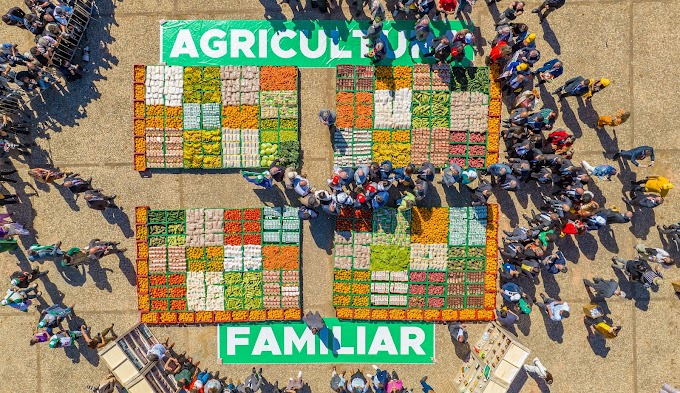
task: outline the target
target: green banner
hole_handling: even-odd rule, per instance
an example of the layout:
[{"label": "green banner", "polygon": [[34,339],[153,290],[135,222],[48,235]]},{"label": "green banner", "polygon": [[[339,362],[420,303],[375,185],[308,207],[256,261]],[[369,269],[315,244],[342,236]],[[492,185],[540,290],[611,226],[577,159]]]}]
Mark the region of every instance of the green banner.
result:
[{"label": "green banner", "polygon": [[324,329],[317,335],[313,335],[304,322],[285,323],[281,322],[231,324],[223,324],[218,327],[218,355],[224,364],[291,364],[314,363],[375,363],[432,364],[435,353],[435,332],[434,324],[420,323],[360,322],[341,321],[334,318],[325,319],[328,329]]},{"label": "green banner", "polygon": [[[286,65],[311,68],[334,68],[337,64],[370,65],[370,59],[366,58],[368,40],[362,38],[369,25],[370,21],[342,21],[334,20],[312,21],[220,20],[173,20],[164,22],[161,26],[161,62],[169,65],[192,66],[253,65],[261,66],[272,65]],[[415,63],[434,62],[433,57],[423,58],[422,54],[428,53],[436,36],[447,34],[451,39],[455,32],[463,28],[473,29],[473,25],[468,25],[456,20],[446,23],[442,21],[431,22],[432,32],[425,42],[409,41],[415,34],[413,21],[385,21],[382,35],[388,44],[387,57],[378,65],[411,65]],[[473,60],[473,49],[468,45],[464,61],[452,64],[466,66]]]}]

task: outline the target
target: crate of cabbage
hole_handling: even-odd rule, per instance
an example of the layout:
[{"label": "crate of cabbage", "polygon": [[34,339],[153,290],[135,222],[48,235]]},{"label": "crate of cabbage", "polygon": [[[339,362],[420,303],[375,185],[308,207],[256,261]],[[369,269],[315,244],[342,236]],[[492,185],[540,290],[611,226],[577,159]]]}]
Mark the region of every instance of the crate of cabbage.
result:
[{"label": "crate of cabbage", "polygon": [[273,208],[231,209],[151,210],[137,207],[137,279],[139,308],[144,322],[168,324],[181,323],[217,323],[235,321],[296,320],[301,318],[300,299],[300,224],[296,208],[287,206]]},{"label": "crate of cabbage", "polygon": [[482,207],[415,208],[408,212],[399,212],[395,209],[384,208],[368,216],[362,211],[342,210],[336,221],[334,268],[333,304],[338,318],[349,319],[450,321],[455,320],[492,320],[496,300],[497,234],[497,213],[492,213],[494,206]]},{"label": "crate of cabbage", "polygon": [[[245,66],[201,67],[149,66],[144,73],[144,66],[137,66],[135,76],[135,108],[135,166],[137,170],[173,168],[195,168],[210,169],[233,168],[261,168],[269,166],[276,158],[284,158],[287,165],[297,166],[300,158],[298,72],[296,67],[267,67]],[[145,102],[139,100],[143,93],[147,94]]]}]

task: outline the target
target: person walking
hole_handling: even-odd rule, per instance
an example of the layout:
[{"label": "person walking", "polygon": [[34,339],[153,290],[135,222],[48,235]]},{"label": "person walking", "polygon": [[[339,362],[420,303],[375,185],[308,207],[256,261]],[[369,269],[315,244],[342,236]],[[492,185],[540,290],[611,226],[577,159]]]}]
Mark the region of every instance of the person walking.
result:
[{"label": "person walking", "polygon": [[540,295],[544,303],[538,303],[539,310],[540,309],[548,314],[548,316],[551,320],[556,322],[560,322],[564,319],[570,317],[570,308],[568,303],[563,301],[559,301],[546,296],[545,294],[541,293]]},{"label": "person walking", "polygon": [[366,373],[366,376],[372,383],[376,393],[384,393],[388,391],[386,390],[389,378],[389,374],[386,370],[382,370],[376,365],[372,365],[372,367],[375,371],[375,374]]},{"label": "person walking", "polygon": [[379,38],[375,43],[374,47],[364,56],[371,59],[371,64],[375,64],[383,60],[387,55],[387,48],[385,42]]},{"label": "person walking", "polygon": [[299,197],[305,197],[311,192],[311,188],[309,182],[306,177],[306,174],[296,175],[293,181],[293,189]]},{"label": "person walking", "polygon": [[408,191],[405,191],[402,197],[398,200],[397,199],[398,210],[399,212],[403,212],[411,209],[416,203],[416,196],[412,193]]},{"label": "person walking", "polygon": [[345,378],[346,370],[339,374],[337,371],[336,366],[333,366],[332,374],[331,375],[330,386],[334,393],[348,393],[347,386],[347,381]]},{"label": "person walking", "polygon": [[35,181],[41,183],[46,184],[53,183],[55,180],[63,178],[65,174],[64,172],[57,171],[40,168],[34,168],[28,171],[29,176],[33,177]]},{"label": "person walking", "polygon": [[425,41],[431,32],[429,15],[425,14],[416,23],[415,28],[414,26],[415,31],[415,35],[410,38],[410,42],[416,40],[421,42]]},{"label": "person walking", "polygon": [[420,383],[424,393],[435,393],[434,389],[427,383],[428,376],[424,376],[420,381]]},{"label": "person walking", "polygon": [[[614,155],[612,159],[616,160],[620,157],[621,158],[630,160],[634,165],[642,168],[649,167],[653,166],[655,157],[654,154],[654,149],[650,146],[641,146],[628,150],[621,150]],[[650,158],[650,165],[644,165],[639,163],[638,160],[643,160],[648,157]]]},{"label": "person walking", "polygon": [[664,250],[660,248],[655,248],[649,247],[643,244],[638,244],[634,247],[638,253],[638,257],[645,260],[649,262],[657,263],[664,268],[668,268],[674,265],[675,261],[671,258],[669,253]]},{"label": "person walking", "polygon": [[629,206],[638,206],[642,208],[654,208],[663,204],[664,200],[662,197],[650,194],[641,194],[630,199],[625,196],[621,199]]},{"label": "person walking", "polygon": [[660,176],[647,176],[645,179],[637,181],[631,181],[631,184],[636,185],[631,192],[632,193],[636,191],[648,192],[658,194],[662,197],[665,198],[670,190],[674,188],[674,185],[666,177]]},{"label": "person walking", "polygon": [[304,206],[300,206],[299,210],[298,211],[298,216],[301,220],[305,221],[312,220],[318,218],[318,213],[314,209],[308,208]]},{"label": "person walking", "polygon": [[60,247],[62,243],[60,241],[52,245],[42,246],[38,244],[34,244],[30,246],[26,253],[28,258],[31,262],[48,260],[49,259],[54,259],[55,262],[60,262],[64,254]]},{"label": "person walking", "polygon": [[318,311],[312,313],[310,310],[303,318],[303,320],[314,335],[318,334],[322,329],[326,328],[326,324]]},{"label": "person walking", "polygon": [[29,272],[21,272],[21,271],[10,274],[10,284],[16,287],[21,289],[28,288],[29,284],[37,279],[42,276],[47,275],[48,271],[40,272],[39,267],[35,267]]},{"label": "person walking", "polygon": [[98,387],[92,385],[88,385],[86,388],[90,390],[93,393],[114,393],[119,385],[115,376],[113,373],[109,373],[100,383]]},{"label": "person walking", "polygon": [[373,23],[368,27],[367,32],[362,38],[368,40],[368,42],[366,45],[369,49],[374,47],[382,32],[383,26],[383,21],[373,21]]},{"label": "person walking", "polygon": [[573,96],[577,97],[579,96],[585,99],[589,100],[593,94],[605,88],[610,84],[610,80],[602,78],[598,80],[590,79],[586,79],[580,76],[577,76],[566,81],[563,85],[552,92],[552,94],[558,95],[560,101],[564,98]]},{"label": "person walking", "polygon": [[88,207],[92,209],[100,211],[104,211],[110,208],[119,209],[119,207],[115,203],[116,194],[108,196],[102,193],[103,189],[94,189],[85,191],[84,199],[86,202]]},{"label": "person walking", "polygon": [[627,294],[621,290],[617,281],[613,279],[605,280],[599,277],[594,277],[591,281],[587,279],[583,279],[583,282],[589,292],[591,287],[595,292],[595,298],[606,299],[616,296],[625,299]]},{"label": "person walking", "polygon": [[430,52],[422,55],[423,58],[430,57],[434,57],[441,63],[445,62],[448,58],[451,53],[451,44],[449,39],[445,34],[434,39],[432,45]]},{"label": "person walking", "polygon": [[537,13],[541,24],[546,19],[549,14],[560,8],[565,4],[566,0],[545,0],[539,7],[532,10],[532,13]]},{"label": "person walking", "polygon": [[669,225],[669,226],[664,225],[661,227],[657,225],[656,227],[660,234],[667,235],[669,236],[671,240],[677,244],[680,244],[680,222],[678,223]]},{"label": "person walking", "polygon": [[598,335],[606,339],[612,339],[617,337],[621,329],[621,326],[612,326],[601,317],[591,322],[586,317],[587,324],[588,336],[589,338],[593,336]]},{"label": "person walking", "polygon": [[599,128],[604,128],[605,126],[609,126],[613,127],[618,126],[622,124],[627,121],[630,117],[631,113],[622,109],[621,109],[612,116],[599,116],[597,126]]},{"label": "person walking", "polygon": [[627,273],[632,281],[637,281],[643,284],[646,289],[654,286],[659,287],[663,282],[663,275],[661,272],[661,268],[658,264],[651,268],[650,268],[646,261],[640,260],[629,260],[627,261],[618,256],[612,257],[612,267],[623,271]]},{"label": "person walking", "polygon": [[39,285],[35,284],[24,289],[15,288],[8,289],[5,297],[0,301],[0,305],[5,306],[9,306],[23,312],[28,312],[28,307],[32,304],[31,299],[33,299],[42,296],[42,292],[36,290]]},{"label": "person walking", "polygon": [[243,176],[243,178],[249,182],[266,189],[272,188],[273,184],[273,178],[268,170],[261,172],[256,172],[244,171],[242,170],[238,172]]},{"label": "person walking", "polygon": [[82,332],[74,330],[61,330],[59,332],[51,336],[47,346],[50,348],[57,348],[68,347],[72,346],[76,342],[78,338],[82,338]]},{"label": "person walking", "polygon": [[519,318],[519,316],[505,306],[502,306],[500,310],[496,309],[495,312],[496,321],[497,321],[502,325],[507,328],[511,328],[515,324]]},{"label": "person walking", "polygon": [[563,68],[563,64],[560,60],[556,58],[549,61],[543,64],[542,66],[531,72],[531,74],[538,77],[538,85],[546,83],[550,83],[556,78],[562,75],[564,70]]},{"label": "person walking", "polygon": [[[88,326],[84,325],[81,326],[81,332],[88,348],[93,349],[99,349],[104,347],[110,342],[114,340],[118,337],[113,331],[114,324],[112,323],[109,327],[98,333],[93,337],[90,336],[90,329]],[[110,339],[106,336],[111,334]]]},{"label": "person walking", "polygon": [[533,358],[533,365],[524,365],[523,368],[527,373],[535,375],[549,385],[553,384],[553,378],[552,374],[548,371],[538,358]]},{"label": "person walking", "polygon": [[448,325],[449,332],[452,339],[459,343],[466,343],[468,339],[468,333],[465,325],[460,322],[453,322]]},{"label": "person walking", "polygon": [[94,190],[91,184],[92,178],[82,179],[78,173],[67,172],[62,185],[67,188],[74,194],[74,199],[77,200],[80,194],[85,192],[89,190]]},{"label": "person walking", "polygon": [[36,327],[47,329],[51,334],[51,329],[58,327],[64,319],[68,318],[73,312],[74,304],[69,307],[63,307],[58,304],[54,304],[43,310],[39,313],[43,316]]},{"label": "person walking", "polygon": [[335,112],[334,112],[329,109],[322,108],[319,112],[318,116],[320,121],[322,125],[328,126],[331,131],[335,128],[336,116]]}]

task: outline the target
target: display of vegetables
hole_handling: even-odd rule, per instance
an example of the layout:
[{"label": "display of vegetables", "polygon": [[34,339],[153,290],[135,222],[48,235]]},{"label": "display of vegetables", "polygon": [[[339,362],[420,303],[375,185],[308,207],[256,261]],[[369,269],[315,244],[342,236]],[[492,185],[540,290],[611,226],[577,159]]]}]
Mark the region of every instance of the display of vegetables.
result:
[{"label": "display of vegetables", "polygon": [[[434,311],[444,308],[460,310],[468,307],[465,302],[468,296],[484,298],[485,293],[495,294],[495,274],[490,274],[486,262],[486,258],[497,258],[494,252],[487,257],[486,241],[488,236],[496,233],[497,225],[488,218],[492,207],[478,206],[430,209],[414,208],[404,214],[392,208],[383,208],[372,213],[372,233],[356,232],[353,224],[357,219],[352,209],[343,209],[336,223],[336,232],[334,238],[334,305],[337,309],[337,316],[352,315],[363,308],[417,308],[432,311],[428,315],[429,320],[438,320],[446,314]],[[478,307],[495,307],[495,301],[489,300]],[[370,265],[366,266],[356,264],[367,259]],[[445,129],[440,132],[448,138],[450,132]],[[350,315],[345,312],[346,308],[355,309]],[[418,316],[414,313],[411,318],[422,318],[423,313]],[[497,264],[493,259],[491,267],[496,268]],[[372,318],[372,311],[365,317]],[[408,319],[406,314],[398,318]],[[474,306],[478,300],[472,300]]]},{"label": "display of vegetables", "polygon": [[[137,239],[144,241],[144,250],[138,243],[138,258],[144,258],[138,262],[138,275],[145,276],[138,279],[140,294],[150,294],[144,298],[140,295],[140,309],[152,312],[174,311],[190,313],[213,312],[246,312],[238,317],[253,320],[266,320],[266,314],[257,314],[267,309],[282,309],[285,320],[285,310],[300,308],[300,252],[299,248],[300,226],[297,209],[287,207],[261,209],[195,209],[162,211],[146,210],[144,215],[136,213],[136,219],[145,223],[138,230]],[[261,244],[261,231],[267,232],[264,222],[273,218],[278,219],[277,233],[291,244]],[[191,318],[184,316],[179,319],[185,323],[198,322],[199,318]],[[299,317],[300,313],[288,313],[288,318]],[[237,236],[238,244],[230,244],[231,238]],[[175,323],[169,319],[164,323]],[[364,243],[370,244],[370,237]]]},{"label": "display of vegetables", "polygon": [[[164,66],[148,66],[144,68],[135,67],[135,77],[143,80],[135,80],[134,95],[136,100],[145,99],[134,103],[134,134],[141,138],[135,139],[135,169],[142,170],[149,168],[259,168],[267,166],[273,155],[283,154],[278,150],[264,158],[259,153],[262,147],[260,143],[277,143],[287,142],[285,154],[288,164],[299,162],[298,110],[297,67],[268,67],[261,80],[261,67],[252,66],[194,67]],[[193,131],[218,131],[219,137],[211,141],[183,140],[184,132]],[[362,106],[363,119],[371,120],[372,100],[368,100],[370,111],[366,112]],[[281,80],[288,75],[292,80]]]}]

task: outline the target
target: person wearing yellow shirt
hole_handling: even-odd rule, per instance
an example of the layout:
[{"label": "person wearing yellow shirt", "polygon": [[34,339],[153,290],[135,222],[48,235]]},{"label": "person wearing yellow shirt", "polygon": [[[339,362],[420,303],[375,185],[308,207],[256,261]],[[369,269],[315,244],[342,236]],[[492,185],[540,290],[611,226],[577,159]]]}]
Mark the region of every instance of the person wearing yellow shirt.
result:
[{"label": "person wearing yellow shirt", "polygon": [[612,339],[618,336],[618,334],[621,330],[621,326],[611,326],[604,321],[600,321],[594,325],[589,325],[589,333],[597,334],[607,339]]},{"label": "person wearing yellow shirt", "polygon": [[604,128],[604,126],[613,126],[611,127],[617,126],[627,121],[631,115],[630,112],[623,110],[625,109],[621,109],[612,116],[600,116],[597,124],[598,128]]},{"label": "person wearing yellow shirt", "polygon": [[641,191],[654,193],[658,194],[662,197],[665,198],[669,191],[674,188],[674,185],[666,178],[662,176],[648,176],[644,179],[636,182],[631,182],[637,186],[631,191],[631,194],[636,191]]}]

